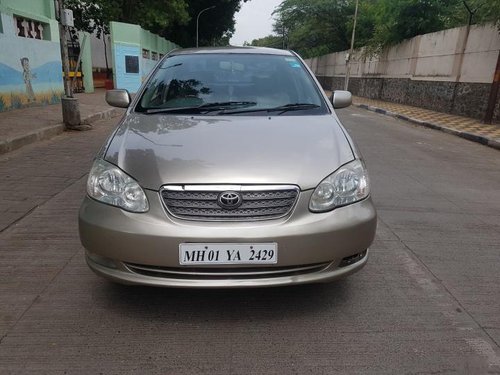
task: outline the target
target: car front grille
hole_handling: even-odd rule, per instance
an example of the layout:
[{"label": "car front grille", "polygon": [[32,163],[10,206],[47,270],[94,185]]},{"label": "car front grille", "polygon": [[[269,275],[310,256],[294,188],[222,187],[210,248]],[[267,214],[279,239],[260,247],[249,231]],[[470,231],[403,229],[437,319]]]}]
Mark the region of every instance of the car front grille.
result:
[{"label": "car front grille", "polygon": [[[163,203],[170,214],[180,219],[204,221],[240,221],[269,220],[284,217],[290,213],[297,200],[299,193],[298,187],[292,185],[254,186],[245,185],[239,186],[230,185],[206,186],[195,185],[191,186],[175,186],[169,185],[162,188],[160,192]],[[219,198],[224,192],[236,192],[240,198],[240,205],[234,208],[225,208],[221,206]]]},{"label": "car front grille", "polygon": [[138,274],[151,277],[181,279],[214,280],[223,280],[230,279],[237,280],[266,278],[294,276],[320,272],[330,265],[330,262],[298,266],[276,267],[255,267],[251,268],[247,267],[233,268],[212,267],[210,268],[177,268],[161,267],[129,263],[125,263],[126,267],[131,271]]}]

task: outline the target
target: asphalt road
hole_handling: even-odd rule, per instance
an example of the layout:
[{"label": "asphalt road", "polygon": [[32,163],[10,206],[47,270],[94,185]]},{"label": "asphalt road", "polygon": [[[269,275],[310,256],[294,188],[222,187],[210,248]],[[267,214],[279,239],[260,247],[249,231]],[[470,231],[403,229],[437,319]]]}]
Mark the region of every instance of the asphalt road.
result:
[{"label": "asphalt road", "polygon": [[380,217],[377,236],[368,265],[358,274],[331,284],[272,289],[198,291],[118,286],[96,277],[86,266],[77,233],[77,211],[84,193],[86,176],[93,156],[116,120],[98,123],[93,132],[69,133],[0,157],[0,373],[72,373],[246,374],[475,374],[500,373],[500,152],[459,138],[358,109],[345,109],[339,113],[364,155],[372,176],[373,195]]}]

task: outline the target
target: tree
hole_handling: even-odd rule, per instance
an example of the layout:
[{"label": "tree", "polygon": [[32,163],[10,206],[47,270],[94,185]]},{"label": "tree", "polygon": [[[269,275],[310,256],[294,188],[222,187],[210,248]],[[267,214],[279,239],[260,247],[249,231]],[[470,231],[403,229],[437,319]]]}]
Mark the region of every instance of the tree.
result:
[{"label": "tree", "polygon": [[451,5],[457,0],[401,0],[397,1],[387,0],[379,0],[375,9],[375,27],[373,36],[369,42],[370,45],[383,46],[397,43],[414,36],[445,29],[452,8]]},{"label": "tree", "polygon": [[283,36],[269,35],[268,36],[261,38],[252,40],[250,43],[245,42],[244,46],[245,45],[262,47],[277,48],[281,48],[283,45]]},{"label": "tree", "polygon": [[109,33],[109,22],[114,21],[138,24],[151,31],[155,32],[171,25],[177,24],[181,25],[187,23],[189,19],[189,15],[187,11],[187,5],[184,0],[65,0],[65,6],[73,10],[75,19],[75,26],[80,30],[90,32],[96,31],[99,38],[101,33]]},{"label": "tree", "polygon": [[500,2],[496,0],[400,0],[377,0],[376,5],[373,9],[376,24],[374,33],[368,44],[374,46],[384,46],[398,43],[412,37],[441,30],[465,25],[470,23],[498,22],[500,18]]},{"label": "tree", "polygon": [[72,10],[73,12],[75,27],[79,30],[91,33],[97,32],[96,33],[99,39],[103,33],[104,34],[109,33],[109,22],[115,18],[116,18],[116,9],[112,8],[112,2],[108,2],[100,0],[91,1],[79,0],[64,0],[64,6]]},{"label": "tree", "polygon": [[354,10],[352,1],[346,0],[311,0],[307,1],[299,0],[284,0],[274,13],[276,20],[274,27],[274,31],[276,35],[282,35],[284,29],[284,34],[287,36],[289,48],[295,50],[305,57],[327,53],[331,51],[337,51],[349,48],[350,39],[347,20]]},{"label": "tree", "polygon": [[[472,23],[497,22],[500,29],[500,0],[359,0],[359,11],[356,32],[355,47],[368,46],[370,50],[377,50],[385,46],[397,43],[414,36],[453,27],[465,25],[469,22],[470,13],[467,8],[473,12]],[[274,35],[266,37],[268,40],[282,36],[284,30],[288,40],[290,49],[294,49],[305,58],[348,49],[350,45],[354,14],[355,0],[284,0],[275,12],[275,20]],[[264,41],[260,39],[255,41],[256,45]]]},{"label": "tree", "polygon": [[250,0],[189,0],[187,11],[189,15],[189,19],[184,25],[172,24],[159,31],[160,35],[184,47],[196,46],[196,26],[197,16],[200,11],[211,6],[215,6],[215,8],[209,10],[202,15],[199,20],[199,46],[222,45],[228,45],[231,37],[234,32],[234,24],[235,26],[234,14],[240,10],[241,4]]},{"label": "tree", "polygon": [[194,46],[196,42],[196,19],[199,11],[212,5],[217,6],[200,18],[200,45],[229,44],[229,40],[234,30],[234,14],[240,9],[241,3],[250,0],[65,0],[66,6],[74,11],[75,25],[79,30],[90,32],[97,32],[98,36],[104,33],[109,33],[109,21],[116,21],[137,24],[146,29],[178,44],[185,47]]},{"label": "tree", "polygon": [[468,23],[470,17],[472,24],[490,22],[496,23],[500,31],[500,1],[482,0],[463,0],[456,3],[452,15],[450,18],[449,23],[452,27],[455,25],[460,25]]}]

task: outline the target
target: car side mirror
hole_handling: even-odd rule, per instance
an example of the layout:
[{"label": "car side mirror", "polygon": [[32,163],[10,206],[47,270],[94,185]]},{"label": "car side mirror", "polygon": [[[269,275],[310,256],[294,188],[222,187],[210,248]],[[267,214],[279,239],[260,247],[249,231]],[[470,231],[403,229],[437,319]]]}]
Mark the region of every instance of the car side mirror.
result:
[{"label": "car side mirror", "polygon": [[334,91],[330,99],[332,104],[335,109],[338,109],[348,107],[352,104],[352,94],[348,91],[341,90],[337,90],[335,91]]},{"label": "car side mirror", "polygon": [[108,104],[114,107],[122,108],[126,108],[130,105],[131,101],[130,93],[126,90],[120,89],[116,89],[114,90],[110,90],[106,91],[106,95],[105,99]]}]

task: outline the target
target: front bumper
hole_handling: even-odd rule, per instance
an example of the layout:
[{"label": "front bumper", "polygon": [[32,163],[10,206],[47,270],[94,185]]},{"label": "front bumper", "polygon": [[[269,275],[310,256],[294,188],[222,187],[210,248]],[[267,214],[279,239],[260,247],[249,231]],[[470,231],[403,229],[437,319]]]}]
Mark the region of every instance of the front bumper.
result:
[{"label": "front bumper", "polygon": [[[313,214],[307,209],[312,191],[302,192],[292,213],[287,218],[260,222],[193,222],[175,219],[165,212],[157,192],[147,191],[151,211],[144,214],[136,214],[103,204],[86,197],[81,207],[79,220],[80,238],[87,251],[87,262],[95,272],[115,281],[131,284],[178,287],[241,287],[274,286],[329,281],[348,275],[362,268],[367,263],[367,254],[352,264],[341,266],[342,259],[364,252],[372,243],[376,228],[376,213],[370,198],[360,202],[325,213]],[[212,243],[220,242],[245,243],[277,242],[279,254],[277,268],[299,268],[310,265],[320,266],[307,268],[302,272],[283,274],[269,272],[269,277],[255,272],[249,272],[247,276],[233,277],[229,272],[227,277],[197,277],[195,272],[182,272],[188,268],[179,265],[179,244],[187,242]],[[129,264],[178,270],[172,273],[145,274],[137,272]],[[229,266],[235,270],[245,271],[245,267]],[[202,271],[212,267],[197,267]]]},{"label": "front bumper", "polygon": [[144,285],[162,287],[193,288],[232,288],[255,287],[271,287],[324,282],[329,282],[349,275],[359,270],[367,263],[368,257],[368,251],[362,259],[351,265],[340,268],[333,262],[319,270],[312,272],[305,272],[299,275],[285,276],[257,277],[257,274],[249,274],[244,278],[233,278],[229,277],[222,279],[208,279],[204,277],[185,277],[181,278],[169,277],[156,277],[133,272],[127,265],[122,262],[113,262],[117,268],[113,268],[96,262],[94,256],[87,254],[86,259],[88,265],[95,273],[112,281],[124,284],[137,285]]}]

